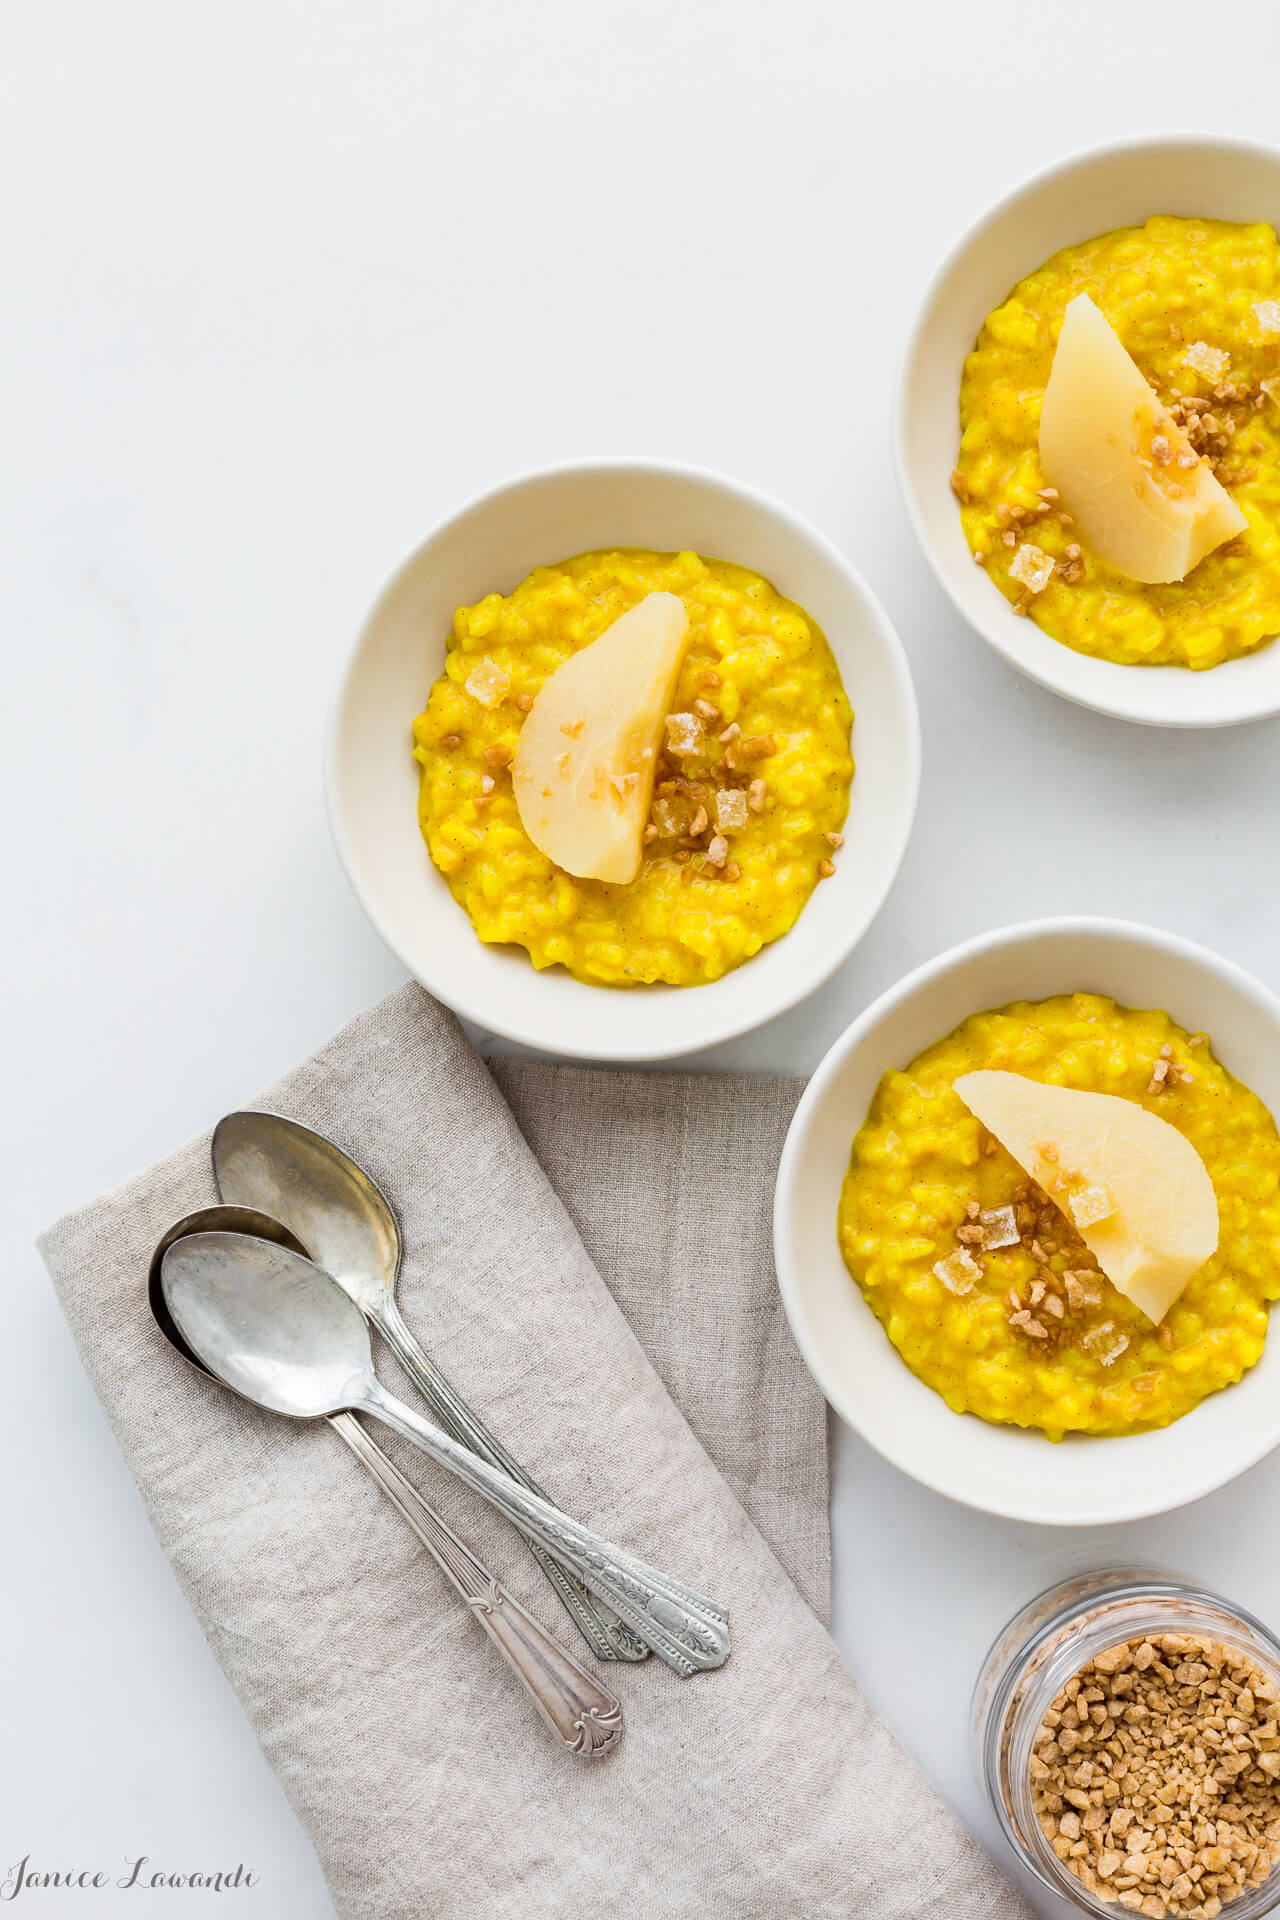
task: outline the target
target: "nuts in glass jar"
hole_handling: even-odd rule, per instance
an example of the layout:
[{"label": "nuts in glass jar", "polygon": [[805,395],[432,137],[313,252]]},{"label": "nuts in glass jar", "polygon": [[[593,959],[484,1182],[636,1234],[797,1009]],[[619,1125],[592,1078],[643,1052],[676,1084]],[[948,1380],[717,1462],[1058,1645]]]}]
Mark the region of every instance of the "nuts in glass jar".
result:
[{"label": "nuts in glass jar", "polygon": [[1055,1855],[1094,1897],[1157,1920],[1170,1916],[1214,1920],[1229,1900],[1266,1880],[1280,1856],[1280,1688],[1246,1654],[1225,1642],[1198,1635],[1171,1633],[1126,1641],[1094,1655],[1053,1699],[1036,1733],[1029,1766],[1033,1806]]}]

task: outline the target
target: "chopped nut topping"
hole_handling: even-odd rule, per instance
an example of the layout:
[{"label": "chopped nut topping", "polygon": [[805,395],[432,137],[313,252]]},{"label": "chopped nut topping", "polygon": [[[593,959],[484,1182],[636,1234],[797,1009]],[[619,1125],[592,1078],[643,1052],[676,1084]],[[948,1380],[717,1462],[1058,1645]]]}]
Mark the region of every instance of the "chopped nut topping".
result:
[{"label": "chopped nut topping", "polygon": [[482,756],[487,766],[496,771],[500,770],[508,765],[512,757],[512,752],[510,748],[502,744],[494,744],[483,749]]},{"label": "chopped nut topping", "polygon": [[1277,1688],[1272,1678],[1235,1647],[1197,1635],[1167,1634],[1150,1640],[1133,1639],[1095,1656],[1055,1697],[1036,1735],[1029,1770],[1035,1812],[1051,1849],[1089,1893],[1155,1920],[1184,1915],[1213,1920],[1241,1892],[1266,1880],[1280,1857],[1280,1738],[1276,1718]]},{"label": "chopped nut topping", "polygon": [[971,492],[967,482],[958,469],[954,469],[950,477],[950,483],[953,491],[962,504],[969,504],[971,497]]},{"label": "chopped nut topping", "polygon": [[717,726],[723,717],[720,709],[703,698],[697,698],[693,704],[693,712],[709,726]]},{"label": "chopped nut topping", "polygon": [[726,745],[737,739],[741,732],[740,724],[733,722],[717,735],[720,744]]},{"label": "chopped nut topping", "polygon": [[462,743],[462,735],[456,732],[451,732],[441,737],[440,744],[443,749],[450,750],[456,749]]},{"label": "chopped nut topping", "polygon": [[486,774],[481,777],[480,785],[481,793],[486,796],[492,793],[495,787],[495,782],[492,776]]},{"label": "chopped nut topping", "polygon": [[759,760],[773,755],[778,750],[775,736],[771,733],[762,735],[742,737],[737,744],[737,751],[741,759],[748,761]]},{"label": "chopped nut topping", "polygon": [[519,709],[526,714],[531,711],[534,703],[534,697],[526,693],[521,693],[514,696],[514,702]]},{"label": "chopped nut topping", "polygon": [[824,834],[824,837],[831,846],[837,849],[843,846],[845,837],[842,832],[829,831]]},{"label": "chopped nut topping", "polygon": [[836,870],[834,865],[828,858],[821,858],[818,863],[818,872],[821,878],[832,877]]},{"label": "chopped nut topping", "polygon": [[747,799],[750,810],[757,812],[762,811],[766,802],[767,792],[766,782],[761,778],[756,778],[751,781],[747,789]]},{"label": "chopped nut topping", "polygon": [[694,837],[699,836],[707,830],[709,823],[709,818],[705,806],[699,806],[689,826],[689,834]]},{"label": "chopped nut topping", "polygon": [[722,834],[717,833],[712,839],[705,853],[705,861],[712,866],[719,867],[724,865],[728,856],[728,843]]}]

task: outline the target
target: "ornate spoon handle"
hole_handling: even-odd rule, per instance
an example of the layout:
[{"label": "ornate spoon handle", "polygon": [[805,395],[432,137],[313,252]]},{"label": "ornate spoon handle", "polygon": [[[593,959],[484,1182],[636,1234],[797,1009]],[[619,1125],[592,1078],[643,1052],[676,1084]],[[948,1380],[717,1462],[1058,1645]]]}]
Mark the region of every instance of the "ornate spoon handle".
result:
[{"label": "ornate spoon handle", "polygon": [[590,1589],[606,1601],[673,1670],[684,1676],[722,1665],[729,1655],[728,1616],[720,1606],[651,1567],[524,1488],[398,1401],[369,1374],[351,1384],[360,1390],[350,1407],[374,1415],[415,1443],[563,1561],[573,1567]]},{"label": "ornate spoon handle", "polygon": [[[421,1393],[439,1424],[456,1440],[523,1487],[551,1504],[550,1497],[517,1463],[452,1386],[418,1342],[398,1311],[391,1297],[370,1316],[406,1374]],[[641,1660],[648,1657],[649,1647],[538,1541],[522,1529],[528,1546],[590,1648],[600,1660]]]},{"label": "ornate spoon handle", "polygon": [[437,1514],[369,1436],[352,1413],[330,1415],[330,1421],[464,1599],[476,1621],[491,1638],[528,1691],[539,1712],[569,1753],[588,1758],[601,1757],[618,1744],[623,1729],[620,1703],[510,1595]]}]

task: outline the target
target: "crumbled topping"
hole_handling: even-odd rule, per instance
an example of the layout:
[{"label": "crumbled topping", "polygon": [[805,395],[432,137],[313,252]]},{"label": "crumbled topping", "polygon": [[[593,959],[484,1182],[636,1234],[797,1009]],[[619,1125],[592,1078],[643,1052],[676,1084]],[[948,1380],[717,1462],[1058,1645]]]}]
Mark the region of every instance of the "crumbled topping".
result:
[{"label": "crumbled topping", "polygon": [[1225,350],[1213,347],[1202,341],[1196,341],[1187,346],[1181,357],[1184,364],[1212,383],[1222,382],[1230,368],[1230,356]]},{"label": "crumbled topping", "polygon": [[1082,1230],[1112,1216],[1114,1212],[1114,1204],[1105,1186],[1095,1182],[1067,1195],[1067,1205],[1073,1221],[1077,1228]]},{"label": "crumbled topping", "polygon": [[722,833],[739,830],[746,826],[748,817],[748,800],[745,791],[730,788],[717,790],[714,802],[717,828]]},{"label": "crumbled topping", "polygon": [[680,758],[695,756],[703,750],[705,743],[705,735],[701,721],[694,713],[678,712],[667,715],[665,719],[668,752]]},{"label": "crumbled topping", "polygon": [[982,1266],[966,1249],[961,1247],[934,1264],[932,1272],[952,1294],[963,1296],[971,1292],[976,1280],[982,1277]]},{"label": "crumbled topping", "polygon": [[473,668],[464,683],[467,692],[483,706],[490,708],[500,703],[510,690],[510,676],[495,663],[487,659],[481,659]]},{"label": "crumbled topping", "polygon": [[1051,556],[1034,543],[1026,542],[1019,546],[1009,566],[1009,578],[1019,581],[1032,596],[1042,591],[1053,575],[1055,562]]},{"label": "crumbled topping", "polygon": [[1057,1693],[1036,1734],[1029,1769],[1034,1808],[1052,1851],[1089,1895],[1151,1920],[1215,1920],[1227,1902],[1267,1879],[1280,1856],[1280,1731],[1277,1684],[1245,1652],[1194,1633],[1132,1639],[1096,1655]]},{"label": "crumbled topping", "polygon": [[1167,1042],[1162,1048],[1152,1067],[1151,1077],[1146,1090],[1149,1094],[1159,1094],[1184,1082],[1191,1082],[1194,1077],[1188,1069],[1179,1066],[1172,1058],[1172,1048]]}]

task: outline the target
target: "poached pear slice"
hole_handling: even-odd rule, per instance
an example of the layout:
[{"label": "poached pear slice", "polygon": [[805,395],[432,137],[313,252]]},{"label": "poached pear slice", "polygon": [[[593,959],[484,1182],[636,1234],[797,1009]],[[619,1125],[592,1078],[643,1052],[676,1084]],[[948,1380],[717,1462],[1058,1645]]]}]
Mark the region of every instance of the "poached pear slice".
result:
[{"label": "poached pear slice", "polygon": [[1039,429],[1040,459],[1047,481],[1056,488],[1091,548],[1104,562],[1142,584],[1181,581],[1214,548],[1248,528],[1246,518],[1163,406],[1107,320],[1086,292],[1067,304],[1043,401]]},{"label": "poached pear slice", "polygon": [[629,884],[639,873],[664,719],[672,702],[688,643],[690,623],[682,600],[670,592],[654,592],[619,617],[595,640],[566,659],[545,682],[525,720],[512,763],[513,787],[522,824],[535,846],[563,870],[578,877]]},{"label": "poached pear slice", "polygon": [[[1206,1167],[1192,1144],[1172,1125],[1129,1099],[1039,1083],[1009,1071],[983,1070],[962,1075],[953,1083],[959,1097],[1041,1187],[1076,1228],[1112,1284],[1154,1323],[1159,1323],[1191,1277],[1217,1249],[1219,1232],[1218,1202]],[[1073,1210],[1072,1194],[1083,1204]]]}]

